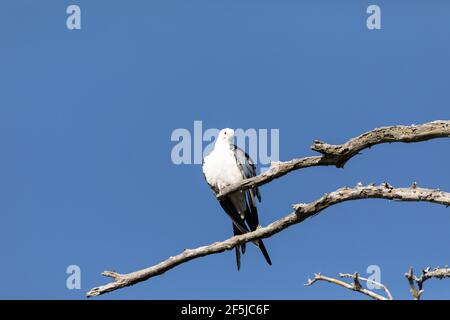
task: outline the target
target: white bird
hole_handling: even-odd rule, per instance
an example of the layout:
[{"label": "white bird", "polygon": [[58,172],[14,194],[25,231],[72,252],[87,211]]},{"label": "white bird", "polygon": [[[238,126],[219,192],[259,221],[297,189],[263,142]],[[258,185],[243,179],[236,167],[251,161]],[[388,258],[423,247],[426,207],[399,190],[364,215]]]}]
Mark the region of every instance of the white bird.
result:
[{"label": "white bird", "polygon": [[[203,165],[203,173],[207,182],[216,195],[224,188],[230,185],[238,183],[248,178],[256,176],[256,167],[250,156],[233,143],[234,133],[232,129],[227,128],[220,131],[212,151],[209,155],[204,158]],[[259,225],[259,220],[256,205],[256,198],[261,201],[260,193],[257,187],[243,191],[237,191],[225,197],[219,201],[224,210],[232,220],[234,235],[238,235],[256,230]],[[254,243],[260,248],[268,264],[271,265],[271,260],[262,240],[256,240]],[[240,252],[245,253],[245,244],[236,247],[236,259],[238,271],[240,268]]]}]

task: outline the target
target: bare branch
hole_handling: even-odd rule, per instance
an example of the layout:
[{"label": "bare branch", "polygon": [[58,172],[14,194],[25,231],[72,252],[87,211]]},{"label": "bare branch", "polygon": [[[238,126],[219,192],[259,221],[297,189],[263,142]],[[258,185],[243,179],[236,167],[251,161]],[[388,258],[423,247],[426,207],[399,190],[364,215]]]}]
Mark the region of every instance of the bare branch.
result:
[{"label": "bare branch", "polygon": [[[319,273],[315,274],[313,279],[308,279],[308,283],[304,285],[309,286],[313,284],[318,281],[324,281],[341,286],[350,290],[358,292],[366,295],[376,300],[393,300],[393,298],[386,286],[382,284],[360,276],[358,273],[350,274],[338,274],[342,278],[349,278],[353,279],[353,283],[347,283],[343,281],[334,278],[323,276]],[[368,282],[376,285],[382,288],[387,293],[387,297],[378,294],[370,290],[366,289],[361,286],[360,281]]]},{"label": "bare branch", "polygon": [[361,277],[360,277],[358,273],[352,274],[344,274],[340,273],[339,276],[342,278],[351,278],[355,280],[357,279],[367,282],[365,283],[370,283],[378,287],[382,288],[385,292],[388,300],[393,300],[393,296],[385,285],[379,282],[377,282],[373,280]]},{"label": "bare branch", "polygon": [[[421,296],[424,291],[423,286],[424,282],[432,278],[439,279],[450,278],[450,268],[447,266],[444,268],[435,267],[432,271],[430,267],[423,269],[420,277],[415,276],[413,272],[412,266],[405,275],[409,283],[410,287],[410,291],[412,295],[415,300],[420,300]],[[417,289],[416,287],[417,284]]]},{"label": "bare branch", "polygon": [[316,140],[311,147],[312,150],[320,152],[323,156],[314,156],[301,158],[283,162],[273,162],[267,171],[259,175],[223,189],[217,196],[219,199],[231,193],[239,190],[243,190],[266,184],[273,180],[281,177],[292,171],[309,167],[318,166],[335,166],[341,169],[348,160],[363,150],[377,144],[400,142],[408,143],[424,141],[437,138],[445,138],[450,137],[450,120],[440,120],[419,125],[403,126],[393,126],[378,128],[356,137],[341,145],[332,145]]},{"label": "bare branch", "polygon": [[306,204],[298,204],[294,205],[294,211],[288,215],[276,221],[265,227],[262,227],[252,232],[230,238],[222,242],[216,242],[210,245],[201,247],[194,249],[186,249],[181,253],[151,267],[127,274],[120,274],[108,272],[102,273],[108,276],[112,276],[116,281],[106,285],[92,289],[87,294],[88,297],[96,296],[108,292],[143,281],[161,274],[181,264],[194,259],[208,255],[215,254],[232,249],[237,245],[258,239],[266,238],[278,233],[287,228],[317,214],[323,210],[329,207],[345,201],[372,198],[405,201],[421,201],[450,206],[450,193],[437,190],[426,189],[415,186],[406,188],[395,188],[386,183],[378,186],[371,185],[363,187],[359,185],[354,188],[344,187],[325,195],[313,202]]}]

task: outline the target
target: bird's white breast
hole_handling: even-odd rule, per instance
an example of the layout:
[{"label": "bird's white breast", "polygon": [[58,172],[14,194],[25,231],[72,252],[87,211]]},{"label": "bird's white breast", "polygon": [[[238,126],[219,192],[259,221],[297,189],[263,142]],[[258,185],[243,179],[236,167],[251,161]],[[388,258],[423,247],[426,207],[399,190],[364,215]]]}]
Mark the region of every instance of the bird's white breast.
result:
[{"label": "bird's white breast", "polygon": [[229,145],[223,146],[216,146],[212,152],[204,159],[203,171],[205,175],[207,181],[210,185],[215,187],[220,190],[225,187],[232,184],[237,183],[243,180],[242,174],[239,169],[234,154]]}]

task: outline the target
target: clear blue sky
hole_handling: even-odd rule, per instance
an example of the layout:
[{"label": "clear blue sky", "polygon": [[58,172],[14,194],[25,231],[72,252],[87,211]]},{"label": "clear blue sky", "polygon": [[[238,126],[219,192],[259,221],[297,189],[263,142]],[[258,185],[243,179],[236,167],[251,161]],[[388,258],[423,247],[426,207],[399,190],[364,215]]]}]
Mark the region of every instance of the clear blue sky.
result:
[{"label": "clear blue sky", "polygon": [[[315,154],[308,149],[315,138],[335,144],[378,126],[417,123],[450,118],[449,88],[450,60],[450,4],[446,1],[108,1],[43,1],[5,0],[0,3],[0,192],[0,298],[82,299],[89,288],[108,282],[99,274],[107,268],[126,273],[154,264],[182,250],[229,238],[232,226],[205,183],[199,165],[174,165],[171,161],[171,134],[177,127],[192,130],[194,120],[202,120],[204,128],[276,128],[280,130],[280,160]],[[449,244],[450,211],[437,205],[369,200],[336,205],[317,217],[266,240],[274,265],[267,266],[259,252],[251,245],[243,260],[242,271],[236,271],[233,251],[192,261],[146,282],[104,296],[111,299],[262,298],[267,299],[362,298],[351,292],[323,283],[310,288],[302,286],[315,271],[332,276],[342,272],[365,271],[368,265],[380,265],[383,280],[397,298],[410,298],[404,274],[408,267],[442,266],[450,262]],[[377,146],[349,162],[345,169],[315,168],[298,171],[261,188],[263,200],[259,210],[263,226],[290,212],[292,203],[308,202],[343,185],[388,181],[395,186],[408,186],[415,180],[421,186],[450,190],[449,141],[444,139],[422,143]],[[366,7],[374,2],[382,8],[382,31],[369,31],[366,27]],[[423,298],[450,298],[450,282],[427,282]],[[82,30],[66,30],[66,7],[70,4],[79,4],[82,11]],[[66,289],[66,266],[78,264],[82,272],[81,290]]]}]

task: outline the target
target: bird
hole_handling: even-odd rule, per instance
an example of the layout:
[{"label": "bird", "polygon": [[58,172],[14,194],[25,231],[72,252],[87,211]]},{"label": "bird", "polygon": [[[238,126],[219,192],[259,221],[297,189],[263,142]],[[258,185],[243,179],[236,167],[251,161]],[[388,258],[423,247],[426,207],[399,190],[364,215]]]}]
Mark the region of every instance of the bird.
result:
[{"label": "bird", "polygon": [[[234,137],[234,129],[226,128],[220,131],[215,142],[213,150],[203,159],[202,169],[204,177],[206,181],[216,195],[220,193],[225,187],[238,183],[246,179],[256,176],[256,165],[247,153],[233,143]],[[261,195],[257,186],[244,191],[239,190],[219,199],[219,203],[232,221],[233,231],[234,235],[239,235],[253,231],[260,227],[256,202],[256,198],[261,203]],[[267,263],[272,266],[271,259],[265,246],[262,240],[258,239],[253,242],[261,251]],[[245,242],[235,247],[237,269],[240,270],[241,266],[241,251],[243,255],[246,249]]]}]

